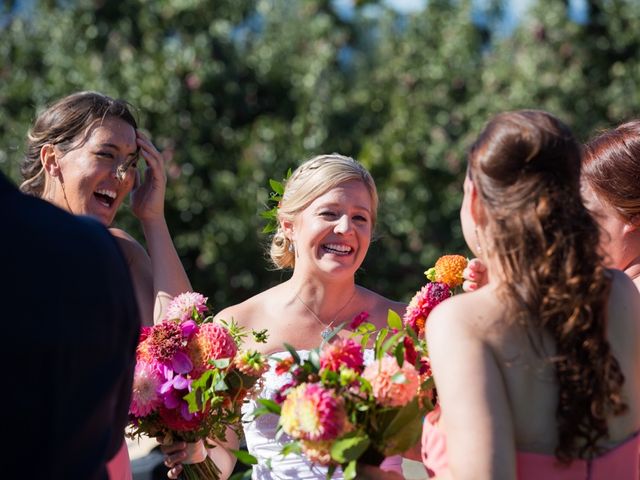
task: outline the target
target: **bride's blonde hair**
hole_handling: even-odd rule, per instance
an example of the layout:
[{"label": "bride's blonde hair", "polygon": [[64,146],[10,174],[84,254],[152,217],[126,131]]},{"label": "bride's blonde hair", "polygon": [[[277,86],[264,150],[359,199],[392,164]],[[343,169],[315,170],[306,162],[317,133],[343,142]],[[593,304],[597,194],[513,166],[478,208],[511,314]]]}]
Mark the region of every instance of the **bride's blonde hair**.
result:
[{"label": "bride's blonde hair", "polygon": [[332,189],[344,183],[355,180],[362,181],[370,194],[372,206],[371,216],[373,229],[377,218],[378,196],[374,180],[369,172],[358,162],[352,158],[335,153],[326,155],[320,155],[307,160],[294,171],[285,184],[284,194],[279,206],[277,219],[278,227],[272,239],[269,252],[271,260],[278,269],[294,268],[295,262],[295,255],[291,247],[291,242],[286,236],[281,226],[281,221],[285,220],[292,221],[298,213],[305,209],[317,198]]}]

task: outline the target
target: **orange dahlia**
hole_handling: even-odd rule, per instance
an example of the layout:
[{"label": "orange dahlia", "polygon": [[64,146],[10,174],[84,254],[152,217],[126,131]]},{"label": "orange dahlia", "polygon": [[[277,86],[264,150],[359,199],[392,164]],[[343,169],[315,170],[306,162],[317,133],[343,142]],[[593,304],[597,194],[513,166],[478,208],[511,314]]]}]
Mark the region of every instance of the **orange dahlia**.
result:
[{"label": "orange dahlia", "polygon": [[445,283],[451,288],[455,288],[463,284],[463,278],[462,274],[467,265],[468,261],[466,258],[460,255],[444,255],[437,260],[434,267],[424,272],[429,280]]},{"label": "orange dahlia", "polygon": [[194,366],[191,376],[195,378],[199,377],[206,369],[211,368],[209,361],[214,360],[228,358],[232,361],[237,351],[237,345],[227,329],[220,325],[215,323],[206,323],[201,325],[199,331],[188,344],[188,353]]}]

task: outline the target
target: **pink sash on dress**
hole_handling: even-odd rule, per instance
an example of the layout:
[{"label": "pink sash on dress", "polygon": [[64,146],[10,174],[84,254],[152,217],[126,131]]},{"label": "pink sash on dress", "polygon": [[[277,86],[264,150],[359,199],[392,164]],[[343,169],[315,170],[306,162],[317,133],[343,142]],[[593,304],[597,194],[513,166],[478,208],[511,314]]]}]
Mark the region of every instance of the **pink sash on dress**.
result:
[{"label": "pink sash on dress", "polygon": [[[554,455],[541,454],[522,452],[517,452],[517,480],[528,480],[638,480],[640,473],[639,457],[640,453],[640,431],[635,433],[626,440],[609,451],[594,459],[586,460],[576,459],[568,466],[564,466],[558,463]],[[434,411],[430,412],[425,418],[422,439],[422,456],[423,462],[430,476],[436,476],[448,468],[446,437],[436,424],[440,416],[440,410],[437,406]]]}]

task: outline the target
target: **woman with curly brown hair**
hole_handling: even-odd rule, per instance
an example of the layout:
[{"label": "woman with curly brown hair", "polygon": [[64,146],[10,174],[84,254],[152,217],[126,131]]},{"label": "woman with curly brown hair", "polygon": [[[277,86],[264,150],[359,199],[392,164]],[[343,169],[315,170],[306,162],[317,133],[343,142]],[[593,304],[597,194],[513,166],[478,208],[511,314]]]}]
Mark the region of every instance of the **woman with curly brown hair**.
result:
[{"label": "woman with curly brown hair", "polygon": [[499,114],[490,121],[470,151],[461,217],[466,242],[492,273],[487,286],[445,301],[430,314],[427,335],[434,376],[440,400],[440,411],[426,419],[423,446],[424,463],[440,478],[511,479],[638,478],[638,453],[640,446],[640,350],[636,342],[640,335],[640,296],[627,276],[604,267],[600,256],[598,227],[580,200],[580,149],[568,127],[547,112],[519,111]]},{"label": "woman with curly brown hair", "polygon": [[[470,151],[461,217],[465,238],[473,253],[483,260],[491,274],[489,283],[478,291],[454,297],[431,312],[427,332],[434,375],[441,403],[441,417],[437,423],[425,421],[425,446],[445,445],[432,440],[446,433],[446,462],[439,462],[440,473],[455,478],[597,478],[603,466],[609,478],[638,478],[638,457],[640,421],[640,351],[636,340],[640,335],[640,296],[627,276],[604,267],[600,259],[598,229],[580,199],[580,149],[568,127],[547,112],[521,111],[500,114],[490,121]],[[442,461],[445,451],[425,451],[427,467],[434,456]]]},{"label": "woman with curly brown hair", "polygon": [[603,132],[588,142],[584,148],[582,167],[582,191],[585,204],[601,228],[601,246],[607,265],[625,272],[640,290],[640,121],[636,120],[623,124],[612,130]]}]

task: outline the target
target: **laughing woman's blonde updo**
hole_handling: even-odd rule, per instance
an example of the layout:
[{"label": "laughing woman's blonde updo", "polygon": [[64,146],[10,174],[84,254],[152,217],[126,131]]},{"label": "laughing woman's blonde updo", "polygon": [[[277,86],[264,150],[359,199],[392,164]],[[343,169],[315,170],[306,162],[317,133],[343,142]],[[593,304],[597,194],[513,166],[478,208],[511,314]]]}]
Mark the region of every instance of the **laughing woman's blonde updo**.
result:
[{"label": "laughing woman's blonde updo", "polygon": [[305,209],[317,198],[332,189],[344,183],[355,180],[362,181],[369,192],[372,202],[372,209],[371,213],[372,227],[375,227],[377,215],[378,197],[376,186],[371,174],[358,162],[352,158],[335,153],[313,157],[300,165],[292,174],[285,184],[284,194],[278,209],[278,225],[277,230],[272,239],[269,253],[272,261],[278,269],[294,268],[295,262],[295,247],[285,235],[281,225],[282,220],[293,221],[296,215]]}]

